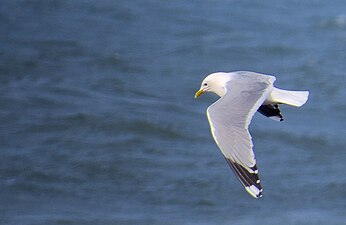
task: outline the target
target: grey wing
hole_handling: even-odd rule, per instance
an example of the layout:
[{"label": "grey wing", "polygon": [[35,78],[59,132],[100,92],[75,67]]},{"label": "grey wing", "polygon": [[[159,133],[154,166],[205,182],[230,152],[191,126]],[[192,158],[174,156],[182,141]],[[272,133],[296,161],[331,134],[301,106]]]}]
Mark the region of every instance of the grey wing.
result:
[{"label": "grey wing", "polygon": [[275,78],[271,76],[257,75],[259,76],[240,76],[231,80],[226,88],[226,94],[207,109],[207,114],[213,137],[228,163],[236,175],[238,179],[249,193],[256,198],[262,196],[262,188],[260,182],[254,153],[252,148],[253,146],[252,139],[248,129],[251,120],[254,114],[269,94],[272,88]]}]

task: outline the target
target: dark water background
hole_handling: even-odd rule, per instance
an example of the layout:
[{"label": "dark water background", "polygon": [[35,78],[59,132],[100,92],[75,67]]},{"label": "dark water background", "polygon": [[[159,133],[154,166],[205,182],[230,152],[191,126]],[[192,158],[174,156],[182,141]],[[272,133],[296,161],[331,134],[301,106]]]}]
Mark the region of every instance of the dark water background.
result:
[{"label": "dark water background", "polygon": [[[345,135],[346,107],[345,101],[346,41],[346,1],[216,1],[177,1],[51,0],[2,0],[0,7],[0,224],[33,224],[233,224],[344,224],[346,217]],[[204,76],[214,71],[249,70],[276,75],[276,86],[287,89],[310,90],[310,99],[303,108],[281,107],[286,119],[282,124],[256,114],[251,126],[264,194],[263,198],[257,200],[248,195],[236,179],[211,138],[205,113],[206,107],[216,98],[210,95],[201,96],[197,101],[192,98]]]}]

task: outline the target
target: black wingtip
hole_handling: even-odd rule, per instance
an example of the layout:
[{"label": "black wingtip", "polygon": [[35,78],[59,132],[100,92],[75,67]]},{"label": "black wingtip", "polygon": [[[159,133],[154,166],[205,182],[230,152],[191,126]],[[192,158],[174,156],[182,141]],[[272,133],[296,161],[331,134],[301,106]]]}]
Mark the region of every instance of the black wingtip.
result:
[{"label": "black wingtip", "polygon": [[259,178],[257,166],[255,164],[254,166],[249,168],[249,170],[237,163],[230,159],[226,158],[226,160],[240,182],[245,188],[247,192],[255,198],[262,197],[262,192],[263,190]]},{"label": "black wingtip", "polygon": [[277,121],[283,121],[284,119],[282,115],[278,105],[276,104],[272,105],[268,104],[270,105],[261,105],[257,111],[263,115],[269,118],[273,119]]}]

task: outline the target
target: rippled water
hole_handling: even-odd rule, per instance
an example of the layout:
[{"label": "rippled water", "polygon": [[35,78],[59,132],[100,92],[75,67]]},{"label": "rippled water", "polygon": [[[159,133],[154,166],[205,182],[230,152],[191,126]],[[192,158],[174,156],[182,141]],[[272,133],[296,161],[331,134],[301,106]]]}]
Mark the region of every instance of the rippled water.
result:
[{"label": "rippled water", "polygon": [[[4,0],[0,6],[0,133],[0,224],[324,224],[342,224],[346,220],[345,136],[346,7],[343,1],[279,1],[253,2],[249,1],[116,1]],[[287,89],[310,90],[310,101],[302,108],[281,107],[286,120],[280,124],[256,114],[251,126],[264,194],[263,198],[255,200],[248,195],[237,181],[212,140],[205,114],[206,107],[217,98],[211,95],[204,95],[196,101],[192,97],[205,75],[214,71],[252,70],[277,76],[276,86]]]}]

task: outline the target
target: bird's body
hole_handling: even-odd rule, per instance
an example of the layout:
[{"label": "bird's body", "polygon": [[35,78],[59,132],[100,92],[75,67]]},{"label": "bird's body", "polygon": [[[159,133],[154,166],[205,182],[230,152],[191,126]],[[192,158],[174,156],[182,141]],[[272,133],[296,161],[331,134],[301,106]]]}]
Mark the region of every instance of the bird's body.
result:
[{"label": "bird's body", "polygon": [[299,107],[306,102],[309,94],[307,91],[289,91],[276,88],[273,85],[275,77],[252,72],[242,71],[226,73],[221,72],[210,74],[203,81],[201,87],[196,93],[195,98],[205,92],[213,92],[222,97],[207,108],[207,114],[208,120],[210,124],[212,136],[223,154],[226,160],[236,175],[238,179],[252,196],[256,198],[262,196],[262,188],[260,182],[254,153],[252,149],[252,139],[248,130],[248,127],[255,112],[257,111],[270,118],[282,121],[283,119],[277,104],[284,104]]}]

